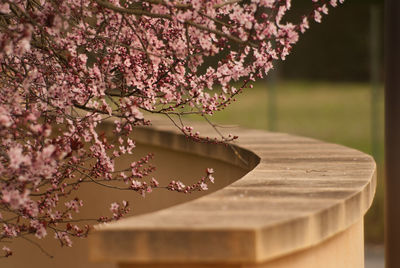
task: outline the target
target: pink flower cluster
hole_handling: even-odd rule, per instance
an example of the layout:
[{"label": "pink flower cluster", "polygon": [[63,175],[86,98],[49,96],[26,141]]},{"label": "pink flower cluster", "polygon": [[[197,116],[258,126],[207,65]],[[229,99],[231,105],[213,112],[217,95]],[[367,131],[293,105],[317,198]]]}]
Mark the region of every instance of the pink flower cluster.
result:
[{"label": "pink flower cluster", "polygon": [[197,191],[203,191],[208,190],[208,186],[207,183],[209,182],[214,183],[214,179],[213,175],[214,171],[211,167],[206,170],[206,176],[202,178],[196,183],[192,185],[185,185],[180,181],[171,181],[167,187],[167,189],[171,191],[175,191],[185,193],[191,193]]},{"label": "pink flower cluster", "polygon": [[[188,137],[198,141],[218,142],[203,138],[182,122],[181,117],[187,114],[211,115],[216,111],[223,109],[252,81],[266,75],[276,60],[284,60],[312,20],[320,22],[323,15],[328,13],[328,7],[334,7],[343,0],[313,0],[310,12],[295,22],[286,22],[284,16],[291,7],[290,0],[60,0],[0,0],[0,212],[0,243],[30,233],[41,239],[50,232],[64,245],[71,246],[71,237],[81,237],[87,234],[88,226],[71,225],[84,201],[70,196],[83,183],[91,182],[107,187],[132,190],[144,194],[159,186],[155,179],[145,181],[153,168],[148,166],[151,154],[121,170],[116,170],[115,163],[119,157],[134,152],[135,144],[130,135],[135,126],[151,124],[144,116],[144,112],[165,115]],[[207,182],[213,182],[212,172],[208,171],[206,176],[195,185],[185,186],[180,182],[172,182],[165,188],[180,192],[207,190]],[[119,218],[127,212],[127,204],[112,203],[112,218],[103,217],[96,220],[105,221]],[[114,117],[112,133],[102,134],[99,123]],[[116,180],[128,185],[117,187],[109,183]],[[10,249],[3,246],[4,256],[12,255]],[[232,141],[236,136],[229,136],[221,141]]]}]

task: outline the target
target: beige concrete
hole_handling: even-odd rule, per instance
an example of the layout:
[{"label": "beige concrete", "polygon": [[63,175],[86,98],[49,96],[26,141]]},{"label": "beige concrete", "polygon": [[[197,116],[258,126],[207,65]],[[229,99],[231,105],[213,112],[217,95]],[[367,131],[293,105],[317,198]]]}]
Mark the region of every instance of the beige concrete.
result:
[{"label": "beige concrete", "polygon": [[[98,226],[97,231],[91,238],[90,256],[92,260],[134,264],[147,263],[195,263],[200,264],[221,263],[236,265],[250,263],[262,264],[281,257],[295,254],[309,248],[315,248],[360,222],[373,201],[376,184],[376,168],[374,160],[369,156],[356,150],[307,138],[278,133],[270,133],[256,130],[228,129],[240,137],[233,150],[230,146],[215,146],[208,144],[191,143],[177,134],[175,129],[156,121],[156,130],[146,129],[138,130],[136,134],[139,140],[162,146],[167,146],[175,150],[189,150],[193,153],[232,163],[252,170],[240,179],[216,192],[177,206],[140,216],[125,219],[107,226]],[[196,127],[205,135],[214,136],[214,131],[200,124]],[[345,260],[350,265],[363,265],[358,262],[360,254],[355,254],[353,261]],[[362,236],[358,235],[356,244],[362,243]],[[354,246],[355,250],[363,250]],[[329,257],[336,259],[334,254]]]},{"label": "beige concrete", "polygon": [[263,263],[249,264],[200,263],[169,263],[147,264],[137,264],[123,263],[119,264],[118,268],[364,268],[363,241],[363,221],[361,220],[345,230],[315,246],[275,259]]}]

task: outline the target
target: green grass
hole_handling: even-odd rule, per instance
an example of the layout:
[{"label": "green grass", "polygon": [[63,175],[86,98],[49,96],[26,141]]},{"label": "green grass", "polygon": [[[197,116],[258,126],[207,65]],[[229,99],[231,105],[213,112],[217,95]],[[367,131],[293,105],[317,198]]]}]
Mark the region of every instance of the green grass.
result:
[{"label": "green grass", "polygon": [[[338,83],[293,81],[287,82],[282,81],[276,85],[275,102],[276,107],[274,114],[276,125],[274,131],[291,133],[315,138],[326,141],[345,145],[362,151],[371,154],[372,147],[371,130],[371,107],[370,86],[366,83]],[[254,88],[245,90],[232,105],[212,117],[213,122],[227,124],[233,124],[252,128],[269,129],[268,114],[268,83],[256,83]],[[374,203],[365,220],[366,242],[383,243],[383,189],[382,185],[383,179],[382,165],[383,153],[383,99],[381,95],[376,101],[378,112],[377,116],[378,122],[377,129],[378,137],[377,142],[378,150],[375,156],[378,166],[378,188]]]}]

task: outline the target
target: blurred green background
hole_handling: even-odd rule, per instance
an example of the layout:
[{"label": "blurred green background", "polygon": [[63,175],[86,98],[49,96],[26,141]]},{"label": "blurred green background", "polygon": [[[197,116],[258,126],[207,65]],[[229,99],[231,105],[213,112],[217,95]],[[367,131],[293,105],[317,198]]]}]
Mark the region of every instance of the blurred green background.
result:
[{"label": "blurred green background", "polygon": [[[296,134],[345,145],[373,155],[376,160],[378,168],[378,187],[374,203],[365,220],[365,237],[367,243],[383,243],[383,183],[384,179],[383,164],[383,115],[383,48],[382,44],[383,8],[383,1],[367,1],[347,0],[344,5],[330,10],[330,14],[324,18],[321,24],[312,24],[310,30],[302,37],[287,60],[279,64],[274,72],[270,73],[266,81],[258,81],[252,89],[246,89],[233,104],[223,111],[215,114],[212,118],[213,122]],[[311,1],[293,1],[293,11],[289,20],[305,12]]]}]

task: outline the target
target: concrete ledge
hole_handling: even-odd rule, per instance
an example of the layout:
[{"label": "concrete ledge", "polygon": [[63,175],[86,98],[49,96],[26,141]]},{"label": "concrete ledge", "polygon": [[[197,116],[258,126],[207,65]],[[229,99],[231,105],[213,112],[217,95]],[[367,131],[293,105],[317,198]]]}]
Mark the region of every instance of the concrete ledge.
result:
[{"label": "concrete ledge", "polygon": [[[372,202],[376,185],[376,164],[370,156],[356,150],[307,138],[278,133],[240,129],[230,130],[240,137],[233,148],[229,146],[193,143],[178,134],[175,128],[166,125],[161,121],[156,123],[157,128],[135,129],[136,140],[153,145],[166,146],[175,150],[189,152],[232,163],[252,171],[240,179],[218,191],[189,202],[149,214],[128,218],[112,224],[97,226],[97,230],[90,238],[90,258],[95,261],[104,261],[118,263],[124,268],[134,264],[138,267],[179,267],[178,264],[187,265],[182,267],[225,267],[266,267],[261,265],[311,249],[317,249],[331,239],[336,240],[341,236],[358,237],[352,248],[361,254],[353,254],[352,266],[331,266],[335,267],[363,267],[362,257],[362,219]],[[200,124],[196,127],[205,135],[213,135],[213,131]],[[332,259],[343,260],[343,254],[331,252]],[[313,260],[316,265],[328,257],[321,253],[319,261]],[[289,267],[321,267],[321,266],[296,266]],[[290,266],[267,266],[271,267],[288,267]]]}]

